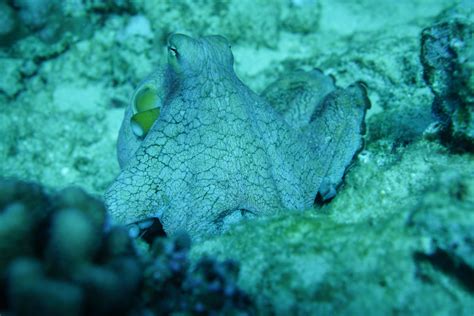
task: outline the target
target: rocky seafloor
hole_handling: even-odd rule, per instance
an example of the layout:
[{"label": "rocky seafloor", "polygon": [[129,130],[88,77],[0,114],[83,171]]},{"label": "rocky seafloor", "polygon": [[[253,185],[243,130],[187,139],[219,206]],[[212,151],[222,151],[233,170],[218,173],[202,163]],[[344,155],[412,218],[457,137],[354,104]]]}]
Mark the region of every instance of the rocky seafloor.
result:
[{"label": "rocky seafloor", "polygon": [[[366,119],[365,145],[347,174],[333,201],[306,212],[243,222],[224,234],[192,245],[189,256],[197,263],[205,253],[223,262],[228,258],[240,264],[237,285],[244,292],[235,305],[245,313],[273,314],[370,315],[472,315],[474,311],[474,157],[472,152],[474,135],[474,84],[473,1],[328,1],[77,1],[0,1],[0,175],[42,183],[50,193],[74,185],[100,197],[119,172],[115,149],[122,114],[136,85],[165,57],[166,38],[174,31],[196,36],[222,34],[232,43],[236,72],[242,80],[258,93],[279,76],[290,70],[319,68],[345,86],[359,79],[365,82],[372,105]],[[38,302],[50,295],[52,303],[62,299],[55,287],[63,288],[69,304],[63,313],[115,313],[103,305],[124,304],[119,306],[134,313],[170,311],[174,308],[153,303],[168,290],[170,297],[181,297],[170,283],[149,285],[133,273],[139,265],[154,267],[142,250],[129,250],[126,236],[112,248],[110,232],[100,237],[101,245],[80,248],[75,256],[66,251],[59,223],[80,222],[84,231],[97,232],[103,223],[88,224],[83,215],[66,207],[57,193],[51,193],[54,207],[22,226],[25,209],[6,202],[23,200],[24,191],[33,190],[33,200],[38,198],[37,189],[21,189],[19,195],[7,195],[12,185],[3,184],[0,217],[0,235],[3,243],[25,239],[23,251],[7,253],[12,245],[1,245],[0,311],[30,314],[38,310]],[[88,263],[76,274],[62,270],[50,249],[56,241],[60,258]],[[108,295],[108,302],[98,306],[77,294],[91,288]],[[35,245],[21,229],[42,231],[41,223],[54,233]],[[79,234],[72,244],[94,243]],[[197,295],[189,292],[183,301],[193,305]],[[115,295],[113,290],[124,281],[125,290]],[[32,277],[46,285],[20,282]],[[208,269],[226,275],[229,267]],[[132,271],[128,280],[119,279],[125,270]],[[242,302],[247,294],[255,309]],[[38,298],[38,287],[46,289]]]}]

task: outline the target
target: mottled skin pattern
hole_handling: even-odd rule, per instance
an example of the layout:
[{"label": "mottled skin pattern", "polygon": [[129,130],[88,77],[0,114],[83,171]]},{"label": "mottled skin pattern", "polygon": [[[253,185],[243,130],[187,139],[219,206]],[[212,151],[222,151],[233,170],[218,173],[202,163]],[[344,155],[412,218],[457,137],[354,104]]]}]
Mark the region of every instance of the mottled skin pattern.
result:
[{"label": "mottled skin pattern", "polygon": [[362,83],[356,83],[345,89],[337,88],[334,78],[324,75],[320,70],[316,69],[308,72],[298,71],[291,73],[269,85],[262,95],[282,116],[289,125],[300,130],[302,134],[309,136],[308,140],[315,152],[319,153],[319,158],[329,162],[322,182],[318,190],[319,198],[323,201],[334,197],[344,175],[354,156],[363,147],[363,140],[361,134],[365,133],[364,121],[366,109],[370,107],[370,103],[367,97],[365,87]]},{"label": "mottled skin pattern", "polygon": [[[313,123],[307,125],[308,130],[303,132],[290,126],[270,104],[252,91],[238,79],[233,69],[233,57],[228,42],[223,37],[215,36],[193,39],[184,35],[176,34],[169,39],[168,67],[164,69],[160,80],[167,83],[162,86],[161,114],[146,137],[136,145],[131,146],[133,154],[122,155],[122,172],[106,193],[106,203],[114,221],[121,223],[131,223],[154,217],[159,218],[166,232],[171,235],[179,231],[186,231],[194,238],[216,234],[222,231],[230,224],[246,217],[277,214],[284,211],[306,209],[312,206],[316,196],[330,169],[332,156],[339,153],[337,146],[339,139],[334,142],[326,140],[320,144],[311,139],[323,123],[325,131],[337,123],[330,120],[311,127]],[[343,103],[342,107],[348,107],[358,113],[354,119],[360,125],[350,132],[360,144],[360,128],[367,105],[364,90],[358,86],[365,98],[357,99],[355,105]],[[119,143],[119,158],[121,149],[126,148],[123,138]],[[351,152],[349,161],[343,166],[342,174],[355,153]],[[347,133],[343,124],[339,129]]]},{"label": "mottled skin pattern", "polygon": [[320,70],[315,69],[307,72],[301,70],[295,71],[280,78],[266,88],[262,93],[262,97],[266,99],[283,117],[290,126],[300,129],[309,124],[313,115],[318,107],[322,105],[322,99],[336,88],[334,80],[332,77],[324,75]]}]

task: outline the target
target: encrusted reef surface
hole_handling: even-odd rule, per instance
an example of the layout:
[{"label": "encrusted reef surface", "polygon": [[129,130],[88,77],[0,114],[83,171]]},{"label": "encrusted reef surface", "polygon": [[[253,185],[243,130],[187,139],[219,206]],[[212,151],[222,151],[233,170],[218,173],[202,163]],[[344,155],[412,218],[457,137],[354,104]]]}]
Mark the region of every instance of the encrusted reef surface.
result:
[{"label": "encrusted reef surface", "polygon": [[424,78],[435,96],[433,103],[433,111],[437,118],[440,137],[443,142],[452,148],[461,151],[465,150],[474,151],[474,6],[471,2],[465,1],[460,5],[446,12],[438,19],[434,25],[424,29],[422,35],[421,60],[424,67]]},{"label": "encrusted reef surface", "polygon": [[[226,305],[261,314],[375,315],[388,314],[419,315],[472,315],[474,308],[474,182],[474,158],[472,152],[472,1],[431,0],[419,1],[346,1],[342,0],[266,1],[67,1],[12,1],[0,3],[0,136],[0,171],[1,175],[39,181],[55,192],[73,183],[101,196],[120,171],[115,149],[121,120],[134,90],[166,53],[166,41],[171,32],[184,33],[196,38],[214,34],[224,35],[231,43],[237,77],[274,106],[294,129],[304,128],[304,121],[291,119],[303,113],[284,110],[296,98],[318,98],[313,94],[301,93],[299,79],[319,68],[325,78],[335,77],[339,86],[346,87],[359,80],[364,82],[373,107],[367,112],[365,146],[351,165],[333,199],[299,213],[284,213],[275,217],[243,220],[225,233],[190,245],[186,237],[145,242],[133,241],[125,228],[110,229],[100,202],[94,200],[73,208],[58,204],[66,192],[86,196],[81,190],[41,195],[35,187],[26,186],[39,205],[55,205],[44,212],[25,202],[2,205],[0,220],[1,247],[0,314],[7,310],[26,314],[43,302],[63,301],[63,305],[54,304],[58,313],[80,311],[101,313],[114,312],[106,302],[119,302],[123,310],[171,313],[178,306],[194,306],[197,313],[226,307],[207,300],[204,289],[233,294]],[[104,302],[97,302],[86,295],[79,304],[78,300],[86,287],[104,295]],[[131,268],[122,273],[123,262],[140,267],[136,276]],[[64,230],[74,232],[76,237],[63,241]],[[126,283],[121,292],[109,295],[122,281]],[[181,267],[197,265],[194,275]],[[234,263],[217,264],[228,259],[239,263],[239,274]],[[174,297],[170,306],[157,298]],[[33,228],[42,233],[31,242]],[[189,247],[191,263],[182,259]],[[203,253],[220,260],[201,260]],[[153,270],[165,271],[157,281]],[[70,243],[77,243],[77,251],[70,252]],[[120,239],[111,244],[112,231]],[[31,304],[21,305],[26,295]],[[332,87],[329,80],[321,89]],[[282,87],[291,93],[279,94]],[[231,284],[229,293],[222,284]],[[146,101],[149,94],[139,95]],[[46,310],[53,305],[40,305]],[[208,302],[207,309],[199,302]]]}]

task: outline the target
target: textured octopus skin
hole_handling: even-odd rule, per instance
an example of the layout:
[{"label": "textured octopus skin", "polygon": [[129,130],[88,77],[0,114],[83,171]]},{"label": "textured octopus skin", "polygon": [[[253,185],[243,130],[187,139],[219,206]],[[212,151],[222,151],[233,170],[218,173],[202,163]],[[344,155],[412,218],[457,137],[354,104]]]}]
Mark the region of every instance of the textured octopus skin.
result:
[{"label": "textured octopus skin", "polygon": [[[151,77],[158,91],[161,113],[144,139],[138,139],[132,135],[129,127],[130,109],[126,112],[119,137],[118,150],[121,172],[105,194],[106,205],[115,223],[128,224],[154,218],[159,219],[168,236],[184,230],[194,239],[219,234],[241,219],[311,208],[319,191],[322,196],[332,197],[345,171],[361,147],[365,113],[370,104],[363,84],[357,83],[345,89],[334,87],[324,90],[325,95],[312,105],[313,110],[306,110],[303,124],[291,124],[290,120],[301,120],[298,116],[285,118],[285,107],[275,108],[271,102],[271,93],[260,97],[240,81],[233,69],[233,56],[228,41],[220,36],[209,36],[197,39],[175,33],[169,40],[168,64],[162,67]],[[296,97],[291,91],[284,97],[291,99]],[[329,80],[322,75],[313,80]],[[289,101],[287,107],[294,107]]]}]

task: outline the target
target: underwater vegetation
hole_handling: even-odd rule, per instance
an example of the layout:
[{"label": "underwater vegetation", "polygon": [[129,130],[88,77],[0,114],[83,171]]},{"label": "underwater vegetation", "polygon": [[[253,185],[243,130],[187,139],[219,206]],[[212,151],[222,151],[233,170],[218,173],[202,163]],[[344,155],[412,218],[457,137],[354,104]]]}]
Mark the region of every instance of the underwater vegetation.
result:
[{"label": "underwater vegetation", "polygon": [[252,310],[251,299],[235,285],[239,265],[230,261],[218,262],[209,257],[204,257],[192,265],[188,258],[190,239],[185,235],[180,235],[173,239],[167,238],[155,238],[149,248],[135,245],[126,228],[117,226],[107,227],[105,208],[101,201],[76,188],[70,188],[48,195],[39,184],[1,179],[0,185],[0,311],[20,315],[142,315],[147,312],[156,315],[168,315],[172,312],[192,313],[198,315],[225,313],[249,314]]}]

